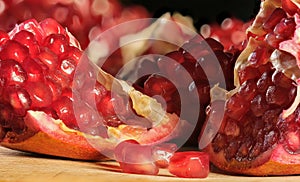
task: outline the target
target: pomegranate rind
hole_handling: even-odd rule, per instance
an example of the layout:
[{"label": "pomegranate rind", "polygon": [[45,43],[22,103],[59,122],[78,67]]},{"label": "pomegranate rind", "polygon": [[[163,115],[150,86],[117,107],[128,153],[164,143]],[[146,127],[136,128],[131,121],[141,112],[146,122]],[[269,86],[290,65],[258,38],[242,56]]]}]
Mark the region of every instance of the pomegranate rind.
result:
[{"label": "pomegranate rind", "polygon": [[50,117],[46,114],[42,112],[36,111],[29,111],[25,117],[24,121],[30,130],[37,133],[21,142],[14,142],[9,138],[5,138],[0,144],[5,147],[12,149],[23,151],[49,155],[70,158],[74,159],[89,160],[102,160],[106,158],[101,152],[91,146],[87,140],[87,137],[92,137],[99,142],[100,142],[103,147],[103,150],[112,150],[114,146],[113,143],[100,137],[90,136],[86,136],[81,132],[74,130],[69,129],[63,124],[61,120],[56,120]]}]

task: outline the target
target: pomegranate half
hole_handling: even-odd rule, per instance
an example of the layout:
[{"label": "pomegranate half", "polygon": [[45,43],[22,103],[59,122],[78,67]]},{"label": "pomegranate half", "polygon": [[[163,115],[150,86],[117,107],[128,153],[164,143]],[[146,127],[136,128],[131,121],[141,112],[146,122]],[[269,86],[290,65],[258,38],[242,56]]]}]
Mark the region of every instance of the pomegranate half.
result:
[{"label": "pomegranate half", "polygon": [[18,25],[8,33],[0,31],[0,144],[6,147],[19,150],[70,158],[77,159],[101,159],[106,157],[103,153],[108,154],[113,153],[113,147],[123,140],[133,139],[142,144],[160,143],[177,136],[181,123],[176,114],[168,114],[156,100],[137,91],[125,82],[116,79],[111,75],[96,67],[87,59],[87,55],[82,51],[78,42],[68,31],[52,19],[46,19],[38,23],[35,19],[29,19]]},{"label": "pomegranate half", "polygon": [[300,109],[299,104],[300,98],[299,75],[300,71],[299,66],[299,6],[298,1],[288,0],[267,0],[261,2],[261,8],[253,23],[248,29],[247,33],[248,37],[248,42],[247,46],[239,56],[235,65],[235,84],[236,88],[228,92],[216,87],[211,90],[211,103],[207,110],[207,118],[205,126],[200,137],[199,147],[209,153],[211,162],[217,167],[227,172],[258,176],[300,174],[300,135],[299,114]]}]

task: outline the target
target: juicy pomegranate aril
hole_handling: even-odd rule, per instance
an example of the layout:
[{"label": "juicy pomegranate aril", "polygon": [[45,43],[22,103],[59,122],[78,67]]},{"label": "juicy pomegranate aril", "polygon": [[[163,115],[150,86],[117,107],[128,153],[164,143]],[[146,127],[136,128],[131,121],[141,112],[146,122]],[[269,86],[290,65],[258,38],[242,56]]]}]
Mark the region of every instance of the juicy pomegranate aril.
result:
[{"label": "juicy pomegranate aril", "polygon": [[[34,18],[17,25],[10,33],[1,32],[0,59],[0,144],[9,148],[26,151],[45,154],[80,159],[103,159],[102,151],[113,152],[114,146],[125,139],[134,139],[142,144],[157,143],[176,137],[179,131],[176,126],[181,120],[174,114],[166,113],[159,103],[129,86],[126,82],[118,80],[100,69],[95,70],[80,47],[78,41],[66,30],[53,19],[46,19],[39,23]],[[120,93],[112,89],[112,83],[121,89]],[[98,78],[89,89],[90,81],[94,78]],[[89,142],[97,143],[97,148]],[[79,62],[84,62],[79,67]]]},{"label": "juicy pomegranate aril", "polygon": [[215,86],[211,91],[212,100],[210,105],[207,109],[207,119],[201,135],[199,144],[201,149],[203,149],[210,154],[210,159],[214,165],[223,170],[233,173],[261,176],[272,175],[279,175],[300,174],[299,133],[300,126],[299,121],[300,100],[299,95],[299,80],[300,76],[299,61],[299,46],[298,42],[299,22],[298,5],[296,1],[283,0],[268,0],[262,1],[261,10],[248,30],[249,40],[246,48],[240,55],[235,65],[235,83],[236,89],[227,92]]}]

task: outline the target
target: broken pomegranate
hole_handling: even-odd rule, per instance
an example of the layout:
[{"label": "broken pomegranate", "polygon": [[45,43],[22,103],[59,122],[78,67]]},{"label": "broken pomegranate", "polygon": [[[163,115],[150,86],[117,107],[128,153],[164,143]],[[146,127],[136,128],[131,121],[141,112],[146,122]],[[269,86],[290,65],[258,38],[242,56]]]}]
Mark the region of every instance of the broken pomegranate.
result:
[{"label": "broken pomegranate", "polygon": [[247,35],[249,36],[248,44],[244,51],[239,56],[235,65],[235,84],[236,88],[228,92],[217,87],[212,88],[211,93],[212,98],[210,106],[207,109],[207,119],[200,138],[199,147],[209,153],[211,162],[220,169],[231,173],[235,173],[259,176],[274,175],[300,174],[299,135],[299,104],[300,100],[299,95],[299,75],[299,46],[298,42],[299,38],[299,5],[297,1],[283,0],[267,0],[261,2],[261,8],[253,23],[248,29]]},{"label": "broken pomegranate", "polygon": [[80,48],[78,41],[64,28],[53,19],[46,19],[38,23],[35,19],[30,19],[18,25],[10,32],[2,34],[0,49],[0,137],[0,144],[9,148],[32,152],[78,159],[98,159],[109,156],[115,145],[124,140],[133,139],[142,144],[159,143],[169,140],[177,136],[181,122],[176,115],[167,113],[157,101],[137,91],[125,82],[116,79],[96,66],[88,60],[87,55]]},{"label": "broken pomegranate", "polygon": [[197,138],[199,134],[205,118],[205,109],[210,101],[210,95],[209,91],[212,85],[218,84],[225,89],[233,89],[233,69],[236,57],[240,52],[237,50],[230,53],[225,51],[223,45],[211,38],[204,39],[200,36],[196,36],[185,43],[178,50],[167,53],[165,56],[160,56],[152,58],[147,57],[142,59],[137,72],[139,79],[135,83],[135,88],[150,96],[158,99],[166,108],[168,112],[175,113],[195,127],[195,129],[186,144],[190,146],[197,146]]},{"label": "broken pomegranate", "polygon": [[210,171],[209,166],[209,156],[207,153],[196,151],[188,151],[184,152],[176,152],[170,159],[169,167],[168,168],[170,173],[171,173],[179,177],[188,178],[206,178],[208,175]]}]

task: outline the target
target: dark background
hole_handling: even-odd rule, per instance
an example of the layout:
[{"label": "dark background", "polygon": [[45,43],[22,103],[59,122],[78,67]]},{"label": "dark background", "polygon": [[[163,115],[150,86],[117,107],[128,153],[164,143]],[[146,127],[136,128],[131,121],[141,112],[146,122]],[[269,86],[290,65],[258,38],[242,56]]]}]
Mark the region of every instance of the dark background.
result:
[{"label": "dark background", "polygon": [[200,27],[202,24],[216,22],[220,23],[224,18],[229,17],[236,17],[244,21],[247,21],[254,17],[258,11],[261,0],[120,0],[124,4],[137,4],[142,5],[148,9],[152,14],[153,12],[153,17],[158,17],[167,11],[172,12],[176,11],[182,14],[191,16],[194,20],[196,28]]}]

